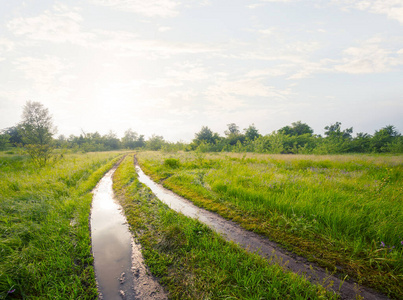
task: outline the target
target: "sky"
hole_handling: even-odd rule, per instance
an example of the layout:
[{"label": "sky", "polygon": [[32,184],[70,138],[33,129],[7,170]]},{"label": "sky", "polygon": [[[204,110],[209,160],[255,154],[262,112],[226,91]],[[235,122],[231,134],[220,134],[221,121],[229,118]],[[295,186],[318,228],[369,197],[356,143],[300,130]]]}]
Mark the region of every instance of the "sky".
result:
[{"label": "sky", "polygon": [[261,134],[268,134],[298,120],[311,126],[316,134],[323,134],[325,126],[340,122],[342,129],[353,127],[354,133],[363,132],[371,134],[387,125],[393,125],[403,134],[403,0],[127,0],[25,0],[0,0],[0,130],[13,126],[21,121],[22,109],[27,101],[38,101],[48,108],[58,129],[58,133],[66,136],[97,131],[103,135],[112,131],[121,137],[128,128],[149,138],[152,134],[161,135],[168,141],[191,141],[204,125],[223,136],[228,123],[235,123],[242,130],[253,123]]}]

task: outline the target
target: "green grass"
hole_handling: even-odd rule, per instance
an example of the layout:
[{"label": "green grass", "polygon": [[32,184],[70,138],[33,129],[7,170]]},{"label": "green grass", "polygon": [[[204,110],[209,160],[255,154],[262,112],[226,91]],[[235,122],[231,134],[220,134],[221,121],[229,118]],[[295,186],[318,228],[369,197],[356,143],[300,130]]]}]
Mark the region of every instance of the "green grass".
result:
[{"label": "green grass", "polygon": [[89,223],[89,216],[92,197],[90,193],[104,173],[116,162],[118,153],[110,153],[69,154],[57,163],[38,169],[24,156],[0,153],[0,299],[96,299],[97,291],[92,263]]},{"label": "green grass", "polygon": [[[286,272],[278,265],[270,265],[267,261],[256,254],[251,254],[232,243],[227,242],[205,225],[196,220],[187,217],[170,209],[153,195],[150,190],[139,182],[133,164],[133,157],[127,157],[118,168],[114,175],[114,190],[125,211],[128,222],[137,239],[142,245],[142,252],[146,263],[153,274],[159,277],[161,282],[167,289],[171,299],[329,299],[337,297],[327,292],[322,286],[312,284],[302,277],[290,272]],[[176,168],[176,163],[171,161],[167,166]]]},{"label": "green grass", "polygon": [[297,253],[328,268],[353,277],[361,283],[375,288],[395,298],[403,298],[403,156],[375,156],[353,155],[325,156],[234,154],[215,154],[183,153],[173,154],[158,152],[142,152],[137,155],[138,160],[144,171],[167,187],[191,200],[197,205],[207,208],[241,224],[245,228],[265,235]]}]

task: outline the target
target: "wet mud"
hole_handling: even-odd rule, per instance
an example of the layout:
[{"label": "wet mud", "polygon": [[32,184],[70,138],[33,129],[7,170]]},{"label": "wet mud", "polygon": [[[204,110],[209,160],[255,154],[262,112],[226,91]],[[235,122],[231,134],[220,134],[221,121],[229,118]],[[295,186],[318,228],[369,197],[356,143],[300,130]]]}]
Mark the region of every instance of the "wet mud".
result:
[{"label": "wet mud", "polygon": [[248,231],[240,227],[237,223],[227,220],[215,213],[200,208],[196,206],[191,202],[156,183],[142,171],[138,164],[136,167],[139,181],[148,186],[157,197],[172,209],[190,217],[195,218],[204,223],[214,230],[222,235],[226,240],[235,242],[249,251],[257,253],[270,261],[276,262],[293,272],[303,275],[311,282],[321,284],[328,289],[338,293],[344,299],[358,299],[357,296],[361,296],[365,299],[390,299],[368,288],[367,288],[350,281],[344,281],[328,272],[322,268],[309,262],[304,258],[296,255],[284,249],[279,245],[258,234]]},{"label": "wet mud", "polygon": [[93,191],[93,197],[90,222],[91,228],[92,251],[94,258],[94,266],[99,295],[99,299],[109,300],[136,299],[167,299],[166,294],[155,278],[149,273],[144,263],[141,253],[140,245],[135,242],[129,230],[122,208],[114,198],[112,186],[112,176],[117,167],[114,167],[103,177]]}]

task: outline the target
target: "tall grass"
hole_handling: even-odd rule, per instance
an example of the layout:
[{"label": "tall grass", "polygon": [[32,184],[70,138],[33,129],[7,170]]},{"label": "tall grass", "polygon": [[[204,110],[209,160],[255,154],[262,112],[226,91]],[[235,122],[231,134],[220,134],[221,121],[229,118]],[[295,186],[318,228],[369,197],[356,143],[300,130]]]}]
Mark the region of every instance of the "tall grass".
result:
[{"label": "tall grass", "polygon": [[[347,274],[368,285],[376,287],[394,297],[403,297],[403,156],[333,156],[226,154],[204,155],[194,153],[170,154],[143,152],[138,155],[140,163],[149,174],[169,188],[193,201],[198,205],[203,206],[239,223],[246,228],[266,235],[298,253],[331,269]],[[173,169],[171,162],[177,160]]]},{"label": "tall grass", "polygon": [[9,155],[2,153],[0,159],[0,299],[12,298],[35,299],[94,299],[97,295],[92,260],[88,217],[92,198],[90,192],[98,181],[117,159],[118,153],[105,153],[78,155],[65,155],[64,159],[40,169],[36,168],[25,156]]},{"label": "tall grass", "polygon": [[[158,276],[168,290],[170,299],[322,299],[337,298],[333,294],[326,292],[324,288],[318,285],[312,285],[303,277],[283,270],[279,265],[271,265],[265,260],[256,254],[251,254],[232,243],[227,242],[217,234],[200,222],[173,211],[153,196],[150,190],[139,182],[133,164],[133,157],[127,157],[114,173],[114,189],[125,211],[126,216],[132,230],[142,245],[142,251],[146,262],[153,274]],[[171,161],[168,165],[175,168],[175,163]]]}]

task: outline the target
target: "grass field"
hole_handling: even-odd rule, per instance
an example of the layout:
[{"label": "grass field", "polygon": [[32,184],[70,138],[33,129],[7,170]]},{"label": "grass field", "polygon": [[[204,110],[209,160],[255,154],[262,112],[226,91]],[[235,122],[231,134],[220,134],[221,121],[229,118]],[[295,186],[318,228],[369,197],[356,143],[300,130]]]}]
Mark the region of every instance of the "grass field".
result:
[{"label": "grass field", "polygon": [[[140,152],[137,157],[144,171],[166,186],[197,204],[241,224],[244,228],[266,235],[289,249],[338,273],[343,277],[347,274],[361,283],[374,287],[396,299],[403,298],[403,179],[403,156],[310,156],[286,155],[222,154]],[[0,299],[95,299],[97,295],[91,251],[89,220],[92,190],[103,175],[122,155],[115,152],[76,154],[66,154],[63,159],[38,170],[26,157],[17,153],[0,152]],[[143,255],[152,272],[159,277],[174,299],[259,299],[263,298],[292,299],[326,299],[336,297],[326,292],[323,287],[313,285],[297,275],[284,272],[282,268],[227,242],[201,223],[174,212],[155,198],[150,191],[137,181],[132,156],[128,156],[115,173],[114,186],[133,231],[143,246]]]},{"label": "grass field", "polygon": [[290,272],[285,272],[279,265],[271,265],[265,260],[256,254],[251,254],[232,243],[227,242],[217,234],[200,222],[173,211],[153,196],[149,189],[145,187],[138,181],[133,162],[133,156],[128,156],[118,168],[114,175],[114,189],[124,209],[129,224],[136,237],[142,243],[142,251],[146,262],[153,274],[158,276],[169,292],[170,299],[328,299],[337,298],[333,294],[326,292],[323,287],[309,283],[306,279]]},{"label": "grass field", "polygon": [[110,153],[66,154],[62,160],[38,170],[26,157],[17,154],[0,152],[0,299],[96,299],[97,293],[92,262],[89,222],[89,216],[92,197],[90,193],[104,173],[117,161],[118,153]]},{"label": "grass field", "polygon": [[141,152],[136,156],[143,170],[166,187],[191,200],[196,204],[218,213],[241,224],[244,228],[263,234],[293,251],[343,276],[348,275],[363,284],[373,287],[394,298],[399,299],[403,297],[403,156],[366,156],[362,155],[318,156],[286,155],[222,154]]}]

